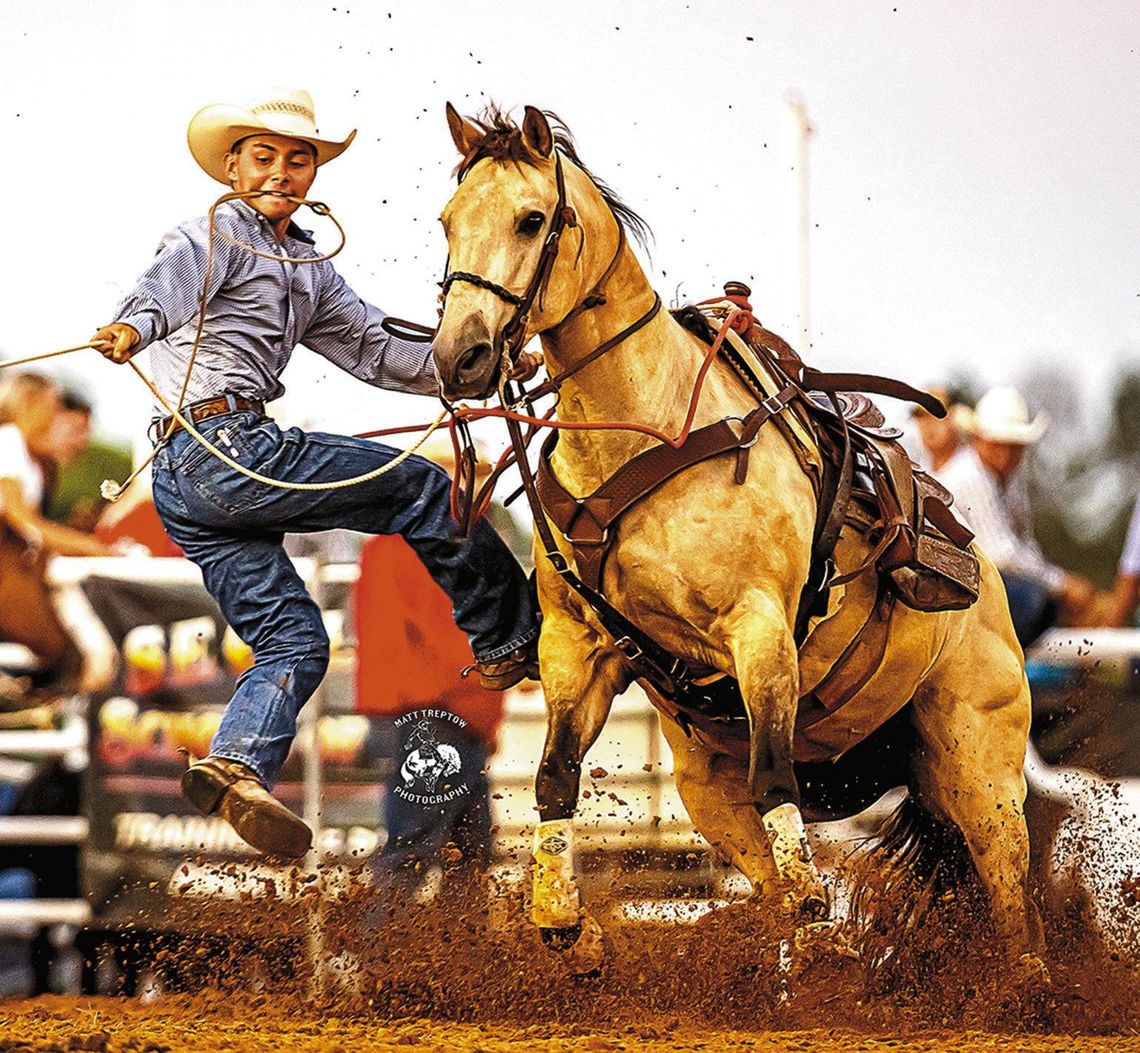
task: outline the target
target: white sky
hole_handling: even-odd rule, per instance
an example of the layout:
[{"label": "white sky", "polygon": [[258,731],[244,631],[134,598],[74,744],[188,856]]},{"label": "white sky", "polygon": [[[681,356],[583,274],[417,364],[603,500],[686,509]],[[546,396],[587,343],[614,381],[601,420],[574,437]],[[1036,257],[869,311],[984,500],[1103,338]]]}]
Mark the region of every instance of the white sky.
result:
[{"label": "white sky", "polygon": [[[583,159],[647,218],[657,235],[651,274],[663,297],[704,298],[731,277],[749,280],[760,319],[788,336],[796,333],[789,130],[783,101],[789,89],[802,91],[817,131],[811,143],[813,362],[821,368],[879,370],[927,383],[962,365],[988,381],[1016,379],[1031,360],[1072,363],[1074,384],[1090,392],[1121,361],[1140,366],[1140,123],[1140,13],[1132,0],[1074,6],[1061,0],[687,3],[676,0],[403,2],[264,0],[0,0],[0,139],[5,145],[0,353],[13,357],[84,341],[146,266],[164,229],[205,210],[222,188],[199,171],[185,147],[185,125],[200,105],[243,101],[266,85],[285,84],[311,89],[324,133],[360,128],[355,145],[320,175],[313,194],[329,202],[350,233],[339,268],[363,297],[398,315],[430,321],[446,246],[435,219],[450,192],[454,152],[442,114],[446,99],[470,113],[488,96],[512,108],[530,103],[559,112],[576,136]],[[285,378],[290,416],[341,431],[434,416],[430,401],[373,392],[300,348]],[[95,393],[104,431],[138,435],[149,414],[149,397],[134,376],[86,353],[60,370]]]}]

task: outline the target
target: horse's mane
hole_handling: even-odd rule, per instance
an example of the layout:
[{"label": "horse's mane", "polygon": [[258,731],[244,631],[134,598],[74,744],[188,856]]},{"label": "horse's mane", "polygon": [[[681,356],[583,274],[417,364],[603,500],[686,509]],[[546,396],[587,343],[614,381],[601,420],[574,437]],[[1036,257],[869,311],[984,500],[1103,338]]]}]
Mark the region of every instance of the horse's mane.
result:
[{"label": "horse's mane", "polygon": [[[543,159],[526,143],[522,131],[500,107],[491,102],[474,121],[484,132],[483,140],[458,165],[454,173],[461,178],[478,161],[485,158],[515,163],[536,165]],[[618,222],[646,248],[652,236],[651,228],[642,217],[625,203],[603,180],[590,171],[579,156],[572,134],[558,115],[551,111],[543,111],[549,123],[556,147],[578,167],[594,184]]]}]

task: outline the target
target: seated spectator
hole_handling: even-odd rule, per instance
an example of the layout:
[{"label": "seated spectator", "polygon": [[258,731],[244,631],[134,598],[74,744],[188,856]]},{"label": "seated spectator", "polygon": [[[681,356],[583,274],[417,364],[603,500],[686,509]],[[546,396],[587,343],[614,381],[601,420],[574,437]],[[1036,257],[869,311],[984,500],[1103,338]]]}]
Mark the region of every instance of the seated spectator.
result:
[{"label": "seated spectator", "polygon": [[955,495],[955,507],[976,535],[978,545],[998,567],[1005,585],[1016,635],[1024,648],[1057,620],[1079,625],[1092,603],[1096,591],[1089,581],[1047,561],[1033,535],[1030,505],[1024,478],[1018,472],[1027,447],[1038,440],[1047,427],[1047,415],[1041,414],[1031,421],[1023,396],[1011,387],[997,387],[984,394],[964,423],[973,440],[957,452],[938,476]]},{"label": "seated spectator", "polygon": [[85,400],[69,391],[61,394],[59,406],[51,431],[50,444],[54,461],[61,466],[72,464],[80,458],[91,445],[92,427],[92,406]]},{"label": "seated spectator", "polygon": [[[74,394],[62,392],[59,399],[58,409],[51,427],[46,445],[46,452],[36,455],[44,476],[43,494],[40,503],[40,511],[48,518],[58,521],[62,518],[52,514],[52,506],[58,488],[60,471],[78,460],[90,446],[92,409],[89,403]],[[67,524],[82,530],[83,524],[71,521]]]},{"label": "seated spectator", "polygon": [[[92,405],[81,397],[65,390],[61,397],[59,411],[56,416],[50,440],[51,456],[43,461],[45,476],[45,491],[42,509],[47,517],[86,533],[93,533],[100,514],[106,503],[96,491],[80,494],[68,493],[66,474],[82,460],[92,447]],[[75,484],[72,479],[70,489],[74,490]]]},{"label": "seated spectator", "polygon": [[56,460],[56,420],[62,407],[61,393],[52,380],[38,374],[25,373],[13,376],[0,383],[0,515],[8,529],[29,545],[62,555],[102,556],[115,554],[112,549],[89,534],[52,522],[44,517],[41,509],[46,481],[42,462]]},{"label": "seated spectator", "polygon": [[1140,497],[1137,498],[1118,569],[1114,592],[1112,610],[1107,624],[1116,627],[1130,627],[1134,625],[1138,606],[1140,606]]}]

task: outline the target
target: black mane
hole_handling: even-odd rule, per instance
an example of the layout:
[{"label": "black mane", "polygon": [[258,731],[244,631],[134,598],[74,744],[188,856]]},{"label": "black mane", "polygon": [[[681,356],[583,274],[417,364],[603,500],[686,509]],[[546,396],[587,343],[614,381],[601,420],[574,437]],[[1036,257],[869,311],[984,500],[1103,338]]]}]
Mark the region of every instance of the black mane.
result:
[{"label": "black mane", "polygon": [[[480,160],[486,158],[518,164],[537,164],[543,159],[526,143],[521,130],[502,109],[491,102],[474,122],[484,133],[483,140],[457,165],[456,174],[461,178]],[[581,161],[571,133],[562,120],[552,111],[543,111],[550,126],[556,147],[579,167],[594,184],[618,222],[646,248],[652,235],[649,225]]]}]

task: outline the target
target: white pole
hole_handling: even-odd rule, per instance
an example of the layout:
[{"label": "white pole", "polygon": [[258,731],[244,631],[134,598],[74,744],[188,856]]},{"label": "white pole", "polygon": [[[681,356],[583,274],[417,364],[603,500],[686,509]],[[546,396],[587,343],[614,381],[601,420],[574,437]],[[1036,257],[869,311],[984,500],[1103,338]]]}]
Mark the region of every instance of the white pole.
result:
[{"label": "white pole", "polygon": [[803,97],[797,91],[786,95],[786,104],[792,127],[792,170],[795,204],[795,232],[793,240],[797,280],[797,319],[799,327],[799,341],[797,350],[807,358],[811,352],[810,306],[810,223],[809,200],[809,140],[814,132]]},{"label": "white pole", "polygon": [[[313,844],[306,861],[309,869],[319,874],[321,859],[321,802],[324,780],[323,764],[320,752],[319,728],[324,706],[324,682],[322,681],[302,711],[307,747],[302,756],[303,786],[303,816],[313,833]],[[319,996],[327,991],[329,976],[323,929],[323,913],[324,893],[323,889],[315,900],[309,935],[309,952],[312,969],[312,982]],[[325,557],[323,550],[318,552],[306,581],[310,593],[320,609],[324,612],[327,592],[324,586]]]}]

